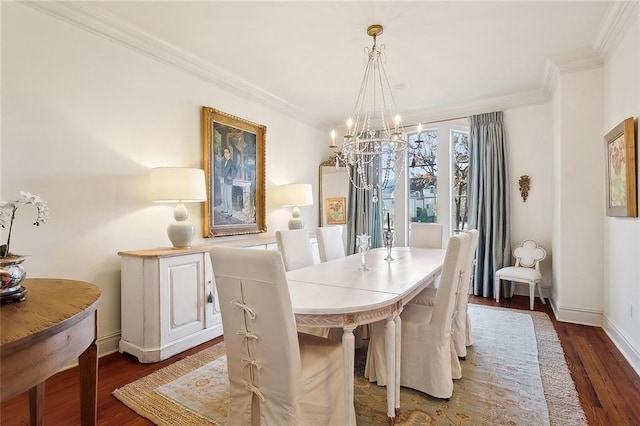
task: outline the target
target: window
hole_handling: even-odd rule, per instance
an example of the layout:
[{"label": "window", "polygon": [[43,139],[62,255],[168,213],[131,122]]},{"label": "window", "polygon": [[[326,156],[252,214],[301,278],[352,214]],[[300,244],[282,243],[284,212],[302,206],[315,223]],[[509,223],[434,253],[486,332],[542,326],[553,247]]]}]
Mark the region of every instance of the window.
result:
[{"label": "window", "polygon": [[[405,244],[411,224],[420,222],[424,223],[437,222],[444,226],[447,236],[468,229],[468,215],[466,210],[467,186],[469,167],[469,135],[467,118],[435,123],[420,132],[407,133],[407,138],[410,146],[402,170],[389,170],[385,169],[386,161],[382,160],[381,177],[389,172],[389,180],[380,197],[384,222],[389,213],[392,228],[396,230],[396,240],[398,244]],[[404,181],[404,185],[395,185],[397,179]]]},{"label": "window", "polygon": [[453,174],[452,179],[452,227],[454,233],[468,229],[468,213],[466,209],[467,189],[469,166],[469,133],[455,130],[450,131],[453,156],[452,170]]},{"label": "window", "polygon": [[408,170],[409,188],[408,192],[409,208],[409,221],[414,222],[433,223],[437,222],[437,160],[438,134],[437,130],[426,130],[419,133],[410,134],[408,139],[410,147],[408,155]]}]

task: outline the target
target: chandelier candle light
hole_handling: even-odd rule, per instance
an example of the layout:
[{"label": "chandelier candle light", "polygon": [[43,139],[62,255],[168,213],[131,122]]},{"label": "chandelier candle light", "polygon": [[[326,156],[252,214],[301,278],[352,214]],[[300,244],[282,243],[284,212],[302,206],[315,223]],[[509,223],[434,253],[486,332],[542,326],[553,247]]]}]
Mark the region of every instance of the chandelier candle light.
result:
[{"label": "chandelier candle light", "polygon": [[[358,188],[372,191],[372,202],[377,202],[382,189],[390,184],[390,172],[397,166],[400,172],[403,169],[408,143],[401,131],[401,118],[397,112],[384,66],[385,46],[377,46],[377,37],[383,33],[382,25],[375,24],[367,27],[367,34],[373,38],[373,45],[371,49],[366,49],[368,60],[352,116],[348,119],[346,133],[343,138],[342,151],[336,154],[336,168],[341,161],[346,167],[352,185]],[[337,149],[335,130],[332,130],[330,148]]]}]

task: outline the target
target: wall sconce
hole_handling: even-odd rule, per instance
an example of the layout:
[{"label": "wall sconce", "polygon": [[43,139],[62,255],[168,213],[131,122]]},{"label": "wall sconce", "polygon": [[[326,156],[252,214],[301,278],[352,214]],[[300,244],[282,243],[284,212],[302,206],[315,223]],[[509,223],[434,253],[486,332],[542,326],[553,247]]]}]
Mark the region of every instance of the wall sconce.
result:
[{"label": "wall sconce", "polygon": [[528,175],[522,175],[519,180],[519,186],[521,194],[524,203],[527,200],[530,187],[530,179]]},{"label": "wall sconce", "polygon": [[282,206],[293,206],[291,218],[288,223],[288,229],[300,229],[304,228],[304,221],[300,214],[299,206],[304,206],[313,205],[313,201],[312,184],[289,184],[277,187],[277,194],[278,198],[276,202]]},{"label": "wall sconce", "polygon": [[202,202],[207,200],[206,185],[204,170],[200,169],[177,167],[160,167],[151,170],[152,197],[154,202],[167,202],[178,203],[174,212],[175,222],[169,225],[167,231],[169,238],[175,248],[189,248],[195,235],[195,226],[187,221],[189,214],[183,203],[194,202]]}]

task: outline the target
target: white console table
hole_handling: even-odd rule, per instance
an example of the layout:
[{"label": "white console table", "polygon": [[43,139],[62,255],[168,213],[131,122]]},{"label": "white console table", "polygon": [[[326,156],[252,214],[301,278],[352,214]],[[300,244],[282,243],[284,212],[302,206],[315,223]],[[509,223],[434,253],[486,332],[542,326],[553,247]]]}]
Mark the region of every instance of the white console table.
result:
[{"label": "white console table", "polygon": [[[136,356],[141,363],[157,362],[222,335],[222,323],[209,252],[213,246],[222,246],[277,250],[275,236],[260,235],[246,238],[228,239],[211,244],[198,245],[188,249],[162,248],[118,252],[121,259],[121,337],[118,351]],[[316,237],[310,234],[316,262],[319,262]]]}]

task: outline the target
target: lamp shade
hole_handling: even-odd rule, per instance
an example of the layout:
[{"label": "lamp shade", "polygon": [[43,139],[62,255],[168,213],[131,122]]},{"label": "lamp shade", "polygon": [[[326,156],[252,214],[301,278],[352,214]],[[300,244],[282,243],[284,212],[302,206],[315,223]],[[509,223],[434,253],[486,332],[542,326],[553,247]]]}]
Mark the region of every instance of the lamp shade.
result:
[{"label": "lamp shade", "polygon": [[280,202],[282,206],[304,206],[313,205],[313,201],[312,184],[289,184],[279,187]]},{"label": "lamp shade", "polygon": [[151,170],[151,182],[152,200],[156,202],[201,202],[207,200],[205,176],[203,169],[179,167],[160,167]]}]

